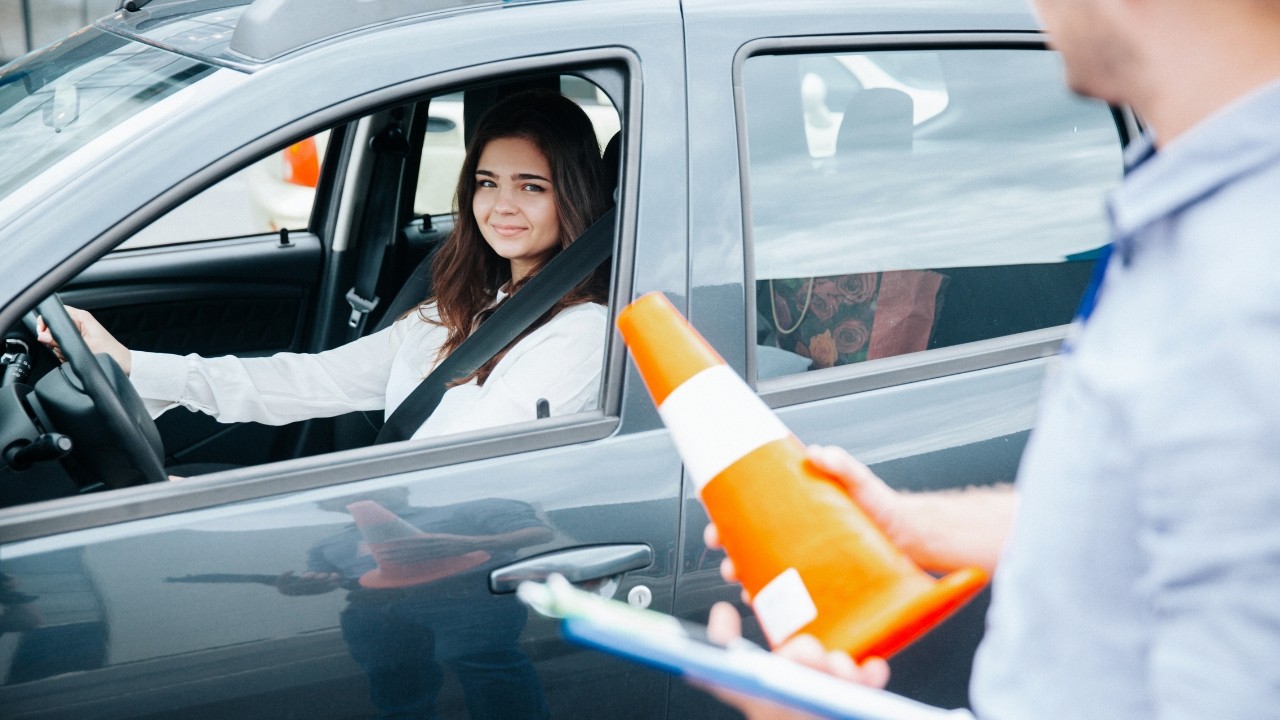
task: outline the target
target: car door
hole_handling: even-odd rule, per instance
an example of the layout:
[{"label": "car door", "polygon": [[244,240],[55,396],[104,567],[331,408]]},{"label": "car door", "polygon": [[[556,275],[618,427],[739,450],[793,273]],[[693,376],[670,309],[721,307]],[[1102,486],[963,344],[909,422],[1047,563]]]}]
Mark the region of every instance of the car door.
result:
[{"label": "car door", "polygon": [[[558,570],[609,597],[624,598],[643,585],[655,609],[670,612],[675,582],[680,496],[679,461],[617,338],[610,338],[600,410],[434,440],[386,445],[244,468],[179,482],[90,494],[0,511],[0,564],[7,607],[21,608],[24,622],[0,638],[0,705],[12,717],[364,717],[439,711],[441,717],[661,717],[666,703],[667,678],[562,642],[555,621],[531,615],[511,594],[516,580]],[[279,110],[236,126],[245,135],[268,138],[239,145],[239,136],[168,138],[164,147],[198,156],[186,177],[173,170],[135,202],[129,222],[139,227],[171,208],[179,186],[216,181],[209,168],[240,166],[340,120],[348,120],[450,89],[570,68],[602,83],[623,119],[622,171],[612,310],[638,292],[664,291],[685,305],[687,278],[685,216],[683,60],[676,3],[587,3],[500,6],[369,36],[264,71],[251,95],[267,98],[327,76],[288,119]],[[392,538],[414,541],[414,557],[385,557],[381,543]],[[364,57],[372,69],[335,74],[327,63],[346,57]],[[87,235],[70,271],[89,287]],[[200,117],[215,128],[238,113],[225,106]],[[120,168],[104,162],[86,180],[107,183]]]},{"label": "car door", "polygon": [[[690,187],[703,189],[691,196],[692,319],[803,441],[847,448],[899,490],[929,490],[1011,482],[1035,415],[1039,387],[1088,279],[1094,251],[1107,241],[1101,198],[1121,177],[1122,114],[1073,96],[1063,85],[1058,57],[1044,48],[1032,17],[1000,2],[930,9],[857,3],[779,19],[762,3],[685,2],[691,90]],[[982,634],[985,594],[892,660],[891,690],[940,706],[964,707],[972,654]],[[717,560],[700,551],[701,506],[688,497],[676,615],[702,620],[712,599],[736,600],[714,581]],[[697,693],[675,686],[671,712],[710,716],[715,713]]]}]

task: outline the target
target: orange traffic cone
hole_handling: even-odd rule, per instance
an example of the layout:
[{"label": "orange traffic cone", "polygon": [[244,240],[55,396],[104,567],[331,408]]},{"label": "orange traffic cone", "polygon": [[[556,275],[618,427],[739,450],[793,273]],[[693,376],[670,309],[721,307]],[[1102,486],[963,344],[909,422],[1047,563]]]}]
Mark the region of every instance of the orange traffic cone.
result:
[{"label": "orange traffic cone", "polygon": [[286,148],[283,154],[283,181],[293,184],[313,188],[317,187],[320,173],[320,161],[318,151],[314,137],[308,137]]},{"label": "orange traffic cone", "polygon": [[397,563],[387,556],[393,542],[410,538],[430,538],[428,534],[420,532],[410,524],[374,501],[365,500],[349,504],[347,508],[365,539],[378,567],[363,574],[359,580],[361,586],[374,589],[403,588],[424,584],[465,571],[488,560],[491,554],[478,549],[458,556],[429,558],[409,563]]},{"label": "orange traffic cone", "polygon": [[808,465],[804,446],[660,293],[649,293],[621,311],[617,322],[645,382],[733,562],[769,642],[775,646],[801,631],[814,635],[828,648],[845,650],[857,660],[873,656],[888,657],[933,627],[978,592],[988,580],[982,569],[965,568],[936,581],[895,548],[841,486]]}]

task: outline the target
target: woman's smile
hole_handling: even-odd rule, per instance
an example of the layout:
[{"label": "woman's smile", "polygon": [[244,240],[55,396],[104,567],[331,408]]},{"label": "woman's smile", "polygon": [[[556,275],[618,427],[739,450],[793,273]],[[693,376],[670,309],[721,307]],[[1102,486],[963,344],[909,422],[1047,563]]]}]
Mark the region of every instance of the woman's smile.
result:
[{"label": "woman's smile", "polygon": [[506,237],[513,237],[527,230],[526,226],[520,225],[501,224],[491,223],[490,226],[495,232]]}]

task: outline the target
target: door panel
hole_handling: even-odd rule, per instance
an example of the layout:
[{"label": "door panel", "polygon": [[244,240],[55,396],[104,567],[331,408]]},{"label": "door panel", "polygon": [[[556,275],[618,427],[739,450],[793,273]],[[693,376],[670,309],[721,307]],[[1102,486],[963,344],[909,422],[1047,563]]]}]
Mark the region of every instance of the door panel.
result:
[{"label": "door panel", "polygon": [[[680,474],[678,460],[665,434],[652,432],[254,501],[7,545],[0,567],[15,591],[35,597],[28,606],[38,620],[0,644],[0,668],[10,680],[0,691],[7,716],[36,719],[68,716],[209,718],[366,717],[404,707],[418,717],[434,701],[443,717],[662,717],[667,677],[561,641],[557,621],[530,615],[513,594],[490,592],[489,573],[529,558],[560,557],[577,548],[632,546],[600,568],[634,567],[600,589],[622,599],[638,583],[651,588],[656,610],[671,611]],[[309,583],[298,577],[307,571],[338,575]],[[380,542],[399,538],[396,555]],[[650,560],[636,568],[637,547]],[[79,649],[76,657],[60,656],[63,647]],[[630,457],[625,469],[609,460]]]}]

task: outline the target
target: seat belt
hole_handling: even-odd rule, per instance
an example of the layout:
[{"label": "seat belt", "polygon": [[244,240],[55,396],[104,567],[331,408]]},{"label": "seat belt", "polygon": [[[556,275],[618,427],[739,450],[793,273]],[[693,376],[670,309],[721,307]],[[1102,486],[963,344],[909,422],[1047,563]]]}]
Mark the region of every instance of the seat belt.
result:
[{"label": "seat belt", "polygon": [[550,261],[501,306],[424,379],[388,418],[378,435],[375,445],[409,439],[426,421],[439,404],[449,383],[468,376],[505,347],[554,306],[554,304],[613,254],[616,209],[611,209],[598,219],[576,240]]},{"label": "seat belt", "polygon": [[366,231],[361,235],[359,260],[353,287],[345,295],[350,308],[348,340],[359,338],[367,318],[380,302],[376,292],[385,252],[399,230],[398,207],[405,163],[409,152],[409,142],[400,123],[394,123],[380,130],[369,143],[376,156],[371,174],[369,197],[364,214]]}]

